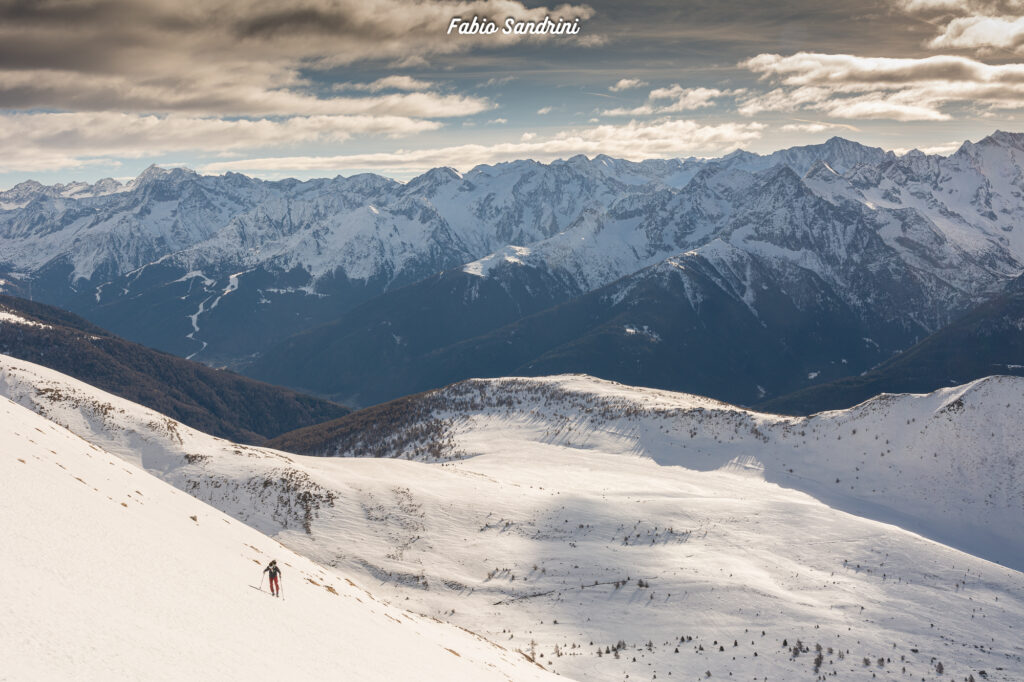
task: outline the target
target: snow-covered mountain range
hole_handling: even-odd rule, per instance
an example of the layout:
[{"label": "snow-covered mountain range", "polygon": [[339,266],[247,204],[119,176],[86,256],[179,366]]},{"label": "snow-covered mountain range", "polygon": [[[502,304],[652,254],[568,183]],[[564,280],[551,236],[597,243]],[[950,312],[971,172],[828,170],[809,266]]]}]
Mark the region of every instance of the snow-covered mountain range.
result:
[{"label": "snow-covered mountain range", "polygon": [[[478,643],[465,662],[466,638],[449,639],[441,626],[393,626],[398,635],[417,633],[454,650],[450,665],[492,664],[515,680],[540,669],[514,669],[517,649],[564,677],[591,680],[675,678],[798,679],[821,674],[853,679],[894,678],[1018,680],[1024,673],[1024,652],[1018,630],[1024,616],[1024,548],[1017,530],[1024,515],[1024,479],[1017,462],[1024,435],[1017,415],[1024,379],[995,378],[920,396],[884,396],[856,408],[801,420],[754,413],[696,396],[633,388],[580,376],[469,382],[344,418],[321,444],[340,454],[384,457],[310,457],[222,441],[40,366],[0,356],[4,440],[18,447],[1,462],[18,492],[6,523],[24,506],[42,518],[37,533],[14,532],[23,562],[74,543],[75,551],[103,562],[104,575],[121,569],[118,536],[97,537],[93,517],[128,527],[126,541],[151,550],[127,553],[142,573],[176,569],[177,554],[195,552],[226,573],[200,570],[187,578],[225,614],[244,603],[245,636],[259,636],[270,617],[244,582],[270,552],[284,557],[303,578],[286,583],[286,604],[301,600],[295,642],[323,624],[334,640],[332,585],[343,598],[349,644],[363,646],[362,632],[395,660],[379,661],[377,653],[352,654],[354,664],[405,665],[403,645],[361,624],[407,619],[396,606],[469,629],[508,649]],[[47,526],[60,506],[25,491],[52,484],[80,505],[74,522],[90,532],[71,539]],[[39,634],[52,621],[18,598],[15,609],[31,626],[13,631]],[[56,620],[82,649],[94,643],[69,621]],[[221,510],[175,495],[141,469]],[[288,552],[236,525],[236,519],[280,541]],[[172,608],[156,594],[142,585],[146,607]],[[369,601],[343,579],[349,578],[386,603]],[[478,679],[469,667],[450,672],[451,679]],[[63,586],[61,595],[74,605],[86,598]],[[103,606],[115,618],[122,617],[116,596]],[[48,651],[45,637],[27,636],[37,649]],[[98,599],[114,592],[103,577]],[[939,537],[979,557],[934,541]]]},{"label": "snow-covered mountain range", "polygon": [[[1018,228],[1023,212],[1024,135],[998,132],[945,158],[913,152],[900,156],[843,139],[761,155],[737,152],[720,159],[654,160],[636,163],[601,156],[552,162],[519,161],[475,168],[465,174],[439,167],[403,184],[373,174],[326,180],[264,182],[236,174],[204,177],[185,169],[150,169],[125,186],[107,182],[75,189],[24,183],[0,195],[0,274],[7,288],[67,307],[128,338],[196,359],[238,366],[277,382],[369,403],[464,377],[429,356],[492,333],[515,346],[515,327],[524,317],[601,292],[578,305],[620,330],[615,353],[638,338],[627,330],[646,327],[662,339],[671,335],[654,319],[619,320],[620,311],[659,296],[685,308],[708,346],[723,334],[761,327],[778,351],[762,363],[781,367],[800,330],[822,319],[816,347],[842,347],[790,372],[731,387],[720,397],[747,402],[867,369],[926,336],[989,297],[1024,270],[1024,240]],[[520,363],[492,368],[490,376],[538,367],[605,372],[605,362],[592,360],[594,325],[563,330],[563,340],[541,349],[516,348]],[[373,394],[360,372],[367,360],[322,372],[330,357],[352,357],[354,347],[376,347],[389,361],[423,367],[425,375]],[[316,336],[287,338],[332,320],[348,337],[340,347],[328,347]],[[735,306],[736,317],[723,329],[707,308]],[[421,319],[478,318],[439,332]],[[649,383],[646,374],[613,374],[612,378]]]}]

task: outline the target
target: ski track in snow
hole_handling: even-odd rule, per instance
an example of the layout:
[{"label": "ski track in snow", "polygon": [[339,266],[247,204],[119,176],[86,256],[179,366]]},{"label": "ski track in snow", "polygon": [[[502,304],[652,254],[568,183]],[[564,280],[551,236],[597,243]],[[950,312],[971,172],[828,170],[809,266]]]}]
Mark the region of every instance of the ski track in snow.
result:
[{"label": "ski track in snow", "polygon": [[[190,360],[208,347],[208,342],[194,338],[200,330],[198,319],[203,313],[211,311],[216,308],[222,298],[237,290],[239,285],[239,277],[246,272],[239,272],[229,276],[228,284],[216,298],[211,295],[201,301],[198,310],[188,317],[194,330],[185,336],[189,339],[201,341],[202,345],[200,349],[185,357]],[[206,287],[212,286],[213,281],[205,277],[202,272],[191,272],[176,281],[184,281],[198,277],[203,279]],[[207,309],[205,305],[213,297],[213,303]]]},{"label": "ski track in snow", "polygon": [[[198,318],[205,310],[205,304],[213,296],[208,296],[200,302],[198,309],[196,312],[188,316],[194,331],[187,334],[186,337],[191,340],[199,340],[194,337],[200,330],[198,323]],[[204,350],[208,345],[206,341],[200,340],[202,347],[198,350],[185,357],[190,360],[196,355]]]},{"label": "ski track in snow", "polygon": [[193,329],[194,330],[185,336],[189,339],[194,339],[194,335],[200,330],[198,323],[198,318],[204,311],[206,302],[210,300],[211,297],[207,297],[200,302],[198,309],[196,312],[189,316]]}]

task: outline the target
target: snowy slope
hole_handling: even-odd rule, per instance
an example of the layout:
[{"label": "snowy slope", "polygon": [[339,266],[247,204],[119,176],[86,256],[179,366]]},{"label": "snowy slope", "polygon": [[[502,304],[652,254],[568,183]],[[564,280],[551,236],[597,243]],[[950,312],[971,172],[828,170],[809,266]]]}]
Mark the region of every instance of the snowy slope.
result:
[{"label": "snowy slope", "polygon": [[[1024,136],[999,132],[975,144],[968,142],[950,158],[911,153],[901,157],[834,137],[825,144],[791,148],[763,156],[741,152],[703,163],[683,184],[620,197],[603,209],[585,212],[563,232],[538,242],[523,243],[512,253],[502,249],[464,267],[465,272],[509,280],[518,267],[553,273],[553,279],[573,282],[573,294],[585,293],[687,251],[714,260],[718,240],[758,262],[784,290],[796,270],[804,277],[813,277],[869,323],[902,321],[919,333],[930,333],[1019,274],[1024,266],[1024,233],[1015,228],[1024,217],[1019,188],[1024,172]],[[723,279],[733,279],[751,297],[750,283],[726,266],[720,271]]]},{"label": "snowy slope", "polygon": [[545,239],[530,243],[528,248],[517,248],[510,254],[507,248],[465,265],[464,271],[481,276],[491,276],[496,265],[528,266],[561,274],[574,284],[575,293],[587,292],[677,253],[707,242],[734,211],[732,200],[734,189],[752,179],[747,172],[716,168],[699,172],[682,191],[665,187],[645,194],[636,194],[617,197],[606,209],[585,211],[564,230]]},{"label": "snowy slope", "polygon": [[[979,524],[974,480],[952,489],[946,463],[920,459],[913,476],[902,476],[847,445],[890,441],[884,461],[910,468],[919,429],[939,428],[938,420],[963,421],[962,440],[945,444],[979,485],[999,492],[982,505],[1013,528],[1020,524],[1020,474],[997,451],[981,448],[985,429],[1004,438],[999,449],[1016,453],[1017,425],[999,408],[1022,385],[998,378],[930,396],[880,400],[850,411],[821,415],[808,422],[749,413],[694,396],[635,389],[582,377],[468,382],[390,422],[392,438],[374,438],[379,453],[414,458],[310,458],[243,446],[212,438],[37,366],[3,358],[0,392],[266,533],[302,555],[358,578],[374,593],[527,652],[562,675],[592,680],[714,677],[804,679],[815,673],[816,644],[822,646],[820,672],[850,678],[938,679],[937,663],[947,676],[1015,680],[1024,676],[1024,651],[1018,631],[1024,621],[1024,575],[880,521],[835,509],[817,479],[840,470],[862,512],[888,501],[910,516],[925,490],[934,497],[938,519],[961,513]],[[929,414],[937,424],[919,424]]]},{"label": "snowy slope", "polygon": [[[550,378],[471,380],[412,399],[398,411],[417,416],[405,422],[390,417],[388,433],[351,431],[346,438],[325,436],[316,453],[355,457],[367,452],[376,456],[448,459],[487,451],[487,440],[496,436],[560,447],[648,457],[663,466],[680,466],[693,471],[746,470],[769,482],[808,493],[837,508],[904,526],[1019,568],[1024,568],[1024,542],[1015,528],[1024,518],[1024,431],[1016,418],[1024,392],[1024,380],[1016,377],[991,377],[926,395],[880,396],[850,409],[823,413],[806,418],[762,414],[691,395],[631,387],[579,375]],[[320,427],[310,427],[295,433],[311,432],[311,446]],[[288,435],[272,441],[287,447]],[[357,413],[334,423],[361,419]]]},{"label": "snowy slope", "polygon": [[913,211],[925,219],[946,239],[959,248],[978,256],[999,259],[1006,254],[1019,261],[1024,260],[1024,233],[1018,228],[1024,211],[1020,198],[1020,189],[1024,171],[1024,134],[997,131],[976,143],[965,142],[958,151],[947,157],[927,155],[915,150],[899,158],[891,158],[880,164],[863,166],[837,173],[832,177],[818,169],[811,172],[808,183],[816,191],[835,200],[840,197],[860,203],[872,210],[891,209]]},{"label": "snowy slope", "polygon": [[[972,246],[950,238],[937,217],[911,206],[854,201],[833,188],[841,179],[824,185],[816,177],[834,171],[821,171],[804,180],[784,164],[751,173],[722,162],[703,169],[683,188],[621,198],[603,211],[586,212],[565,231],[509,253],[506,248],[462,267],[468,273],[492,277],[496,266],[529,267],[553,273],[574,283],[575,294],[588,292],[664,260],[688,252],[714,260],[718,241],[758,261],[762,269],[773,271],[773,280],[783,284],[796,269],[818,278],[839,297],[869,320],[914,317],[930,331],[948,322],[949,311],[962,310],[1021,271],[1024,252],[1005,248],[996,237],[964,224],[963,231],[975,236]],[[726,266],[720,273],[727,278],[733,274]],[[740,277],[738,282],[743,289],[751,284]]]},{"label": "snowy slope", "polygon": [[[6,588],[0,618],[4,633],[1,680],[197,679],[204,680],[339,679],[379,680],[418,679],[427,669],[435,679],[492,680],[550,679],[549,675],[511,651],[504,650],[466,631],[385,604],[344,577],[303,557],[7,399],[0,399],[0,434],[5,446],[0,463],[5,492],[0,498],[0,527]],[[261,570],[272,556],[283,566],[283,601],[259,590]]]}]

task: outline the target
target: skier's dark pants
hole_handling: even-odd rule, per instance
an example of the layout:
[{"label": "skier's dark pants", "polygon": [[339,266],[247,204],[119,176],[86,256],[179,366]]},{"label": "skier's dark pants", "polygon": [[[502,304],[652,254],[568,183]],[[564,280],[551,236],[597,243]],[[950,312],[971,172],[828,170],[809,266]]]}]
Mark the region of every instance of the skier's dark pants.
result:
[{"label": "skier's dark pants", "polygon": [[276,575],[270,578],[270,589],[272,594],[277,595],[279,590],[279,579]]}]

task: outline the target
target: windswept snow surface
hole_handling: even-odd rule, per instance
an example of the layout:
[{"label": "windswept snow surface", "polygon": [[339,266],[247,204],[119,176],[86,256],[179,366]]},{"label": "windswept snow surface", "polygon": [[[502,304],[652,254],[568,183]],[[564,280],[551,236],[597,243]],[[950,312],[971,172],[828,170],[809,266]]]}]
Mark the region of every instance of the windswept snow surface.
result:
[{"label": "windswept snow surface", "polygon": [[[426,396],[439,398],[397,420],[376,446],[394,458],[311,458],[227,443],[36,365],[0,356],[0,393],[257,529],[324,567],[318,575],[348,574],[378,597],[473,630],[570,678],[591,680],[720,679],[796,680],[822,674],[848,679],[961,679],[1024,680],[1024,574],[879,520],[830,507],[845,498],[849,509],[900,515],[912,522],[963,516],[971,533],[1001,533],[1010,554],[1020,556],[1021,476],[1015,464],[1021,427],[1009,404],[1019,404],[1021,380],[992,379],[924,396],[890,397],[805,420],[759,415],[699,397],[627,387],[580,376],[467,382]],[[177,548],[162,559],[180,583]],[[229,547],[246,567],[258,568],[242,549]],[[843,498],[827,496],[825,483],[844,488]]]},{"label": "windswept snow surface", "polygon": [[698,396],[629,386],[581,375],[537,378],[472,380],[427,394],[425,414],[400,427],[382,444],[358,441],[327,448],[321,455],[361,456],[368,451],[377,456],[422,458],[427,450],[446,458],[492,453],[501,441],[526,449],[553,447],[650,458],[659,464],[707,472],[739,469],[753,472],[768,482],[806,492],[836,508],[905,527],[1019,569],[1024,568],[1024,538],[1016,530],[1024,518],[1024,428],[1019,422],[1019,406],[1024,399],[1024,378],[990,377],[925,395],[882,395],[852,408],[801,418],[758,413]]},{"label": "windswept snow surface", "polygon": [[[394,681],[430,678],[458,680],[540,680],[552,677],[520,656],[455,627],[385,604],[338,573],[298,555],[270,539],[7,399],[0,398],[0,471],[5,491],[0,497],[0,549],[6,587],[0,611],[0,680],[320,680],[337,679]],[[282,565],[283,599],[275,599],[261,582],[261,570],[272,557]]]}]

